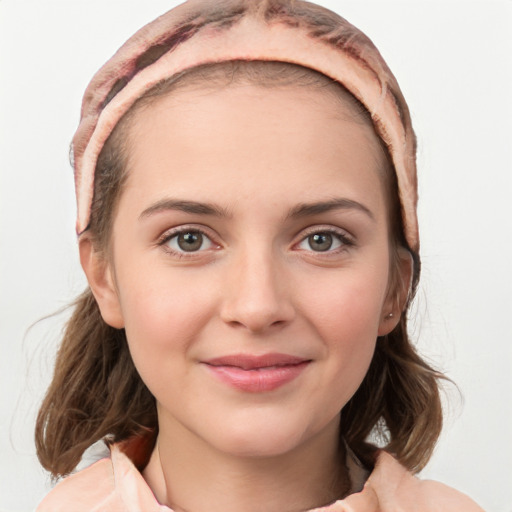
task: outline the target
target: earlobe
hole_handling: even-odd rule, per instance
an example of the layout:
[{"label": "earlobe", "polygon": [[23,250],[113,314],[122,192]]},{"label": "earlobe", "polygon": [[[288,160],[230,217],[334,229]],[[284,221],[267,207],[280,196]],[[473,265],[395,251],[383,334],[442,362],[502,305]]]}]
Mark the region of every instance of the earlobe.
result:
[{"label": "earlobe", "polygon": [[112,327],[119,329],[124,328],[124,321],[118,295],[110,266],[106,259],[95,250],[89,237],[83,236],[79,243],[79,249],[81,265],[85,273],[90,287],[98,305],[104,321]]},{"label": "earlobe", "polygon": [[382,317],[379,325],[378,336],[384,336],[390,333],[399,323],[403,312],[407,304],[412,284],[414,262],[412,256],[407,249],[401,247],[397,249],[396,261],[395,263],[396,267],[394,278],[390,284],[387,297],[382,310]]}]

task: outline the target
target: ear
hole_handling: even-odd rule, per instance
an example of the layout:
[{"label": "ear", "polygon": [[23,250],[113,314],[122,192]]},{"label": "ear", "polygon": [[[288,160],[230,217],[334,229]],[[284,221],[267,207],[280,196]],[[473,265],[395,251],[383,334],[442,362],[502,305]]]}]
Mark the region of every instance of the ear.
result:
[{"label": "ear", "polygon": [[113,277],[111,266],[101,254],[96,251],[90,238],[83,236],[79,243],[79,249],[81,265],[85,273],[90,287],[98,305],[104,321],[112,327],[120,329],[124,327],[124,321],[117,291]]},{"label": "ear", "polygon": [[394,263],[396,266],[393,282],[389,283],[388,293],[381,312],[382,316],[379,326],[378,332],[378,336],[384,336],[390,333],[399,323],[402,313],[406,306],[412,284],[413,270],[414,263],[411,253],[403,247],[399,247],[395,257],[397,261]]}]

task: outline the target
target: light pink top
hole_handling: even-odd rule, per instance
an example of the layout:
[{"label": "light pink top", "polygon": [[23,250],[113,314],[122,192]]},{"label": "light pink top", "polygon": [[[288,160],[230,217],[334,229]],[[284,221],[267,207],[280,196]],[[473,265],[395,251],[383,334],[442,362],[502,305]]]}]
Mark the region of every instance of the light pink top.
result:
[{"label": "light pink top", "polygon": [[[411,474],[390,455],[381,451],[374,470],[362,486],[367,474],[354,460],[346,459],[352,483],[353,490],[359,491],[326,507],[314,509],[318,512],[451,512],[484,512],[481,508],[465,495],[449,487],[435,481],[422,481]],[[35,512],[173,512],[169,507],[159,504],[144,478],[131,461],[115,444],[111,450],[111,457],[102,459],[85,469],[62,480],[46,497],[40,504]]]}]

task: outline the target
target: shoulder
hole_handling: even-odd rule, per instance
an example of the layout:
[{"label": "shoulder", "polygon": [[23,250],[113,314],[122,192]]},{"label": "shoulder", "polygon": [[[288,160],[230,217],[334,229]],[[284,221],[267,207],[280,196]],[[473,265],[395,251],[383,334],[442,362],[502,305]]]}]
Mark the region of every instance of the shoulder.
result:
[{"label": "shoulder", "polygon": [[441,510],[445,512],[485,512],[474,501],[464,494],[450,487],[438,482],[426,480],[421,480],[413,475],[388,453],[382,451],[378,457],[375,468],[368,479],[361,494],[366,493],[378,502],[378,510],[385,512],[396,512],[400,511],[415,512],[436,512]]},{"label": "shoulder", "polygon": [[151,490],[138,470],[126,452],[137,446],[134,442],[129,441],[115,444],[110,447],[110,458],[105,458],[78,472],[64,479],[45,497],[36,510],[38,512],[123,512],[144,510],[144,512],[173,512],[168,508],[159,504]]},{"label": "shoulder", "polygon": [[388,453],[382,451],[378,456],[374,469],[367,480],[362,491],[352,494],[345,499],[338,501],[332,505],[321,509],[316,509],[317,512],[369,512],[484,512],[482,508],[465,495],[441,483],[432,481],[423,481],[412,474]]},{"label": "shoulder", "polygon": [[37,507],[36,512],[68,512],[72,510],[76,512],[98,512],[107,511],[116,512],[122,510],[119,502],[116,497],[114,474],[111,459],[105,458],[98,461],[87,468],[65,478],[56,485]]}]

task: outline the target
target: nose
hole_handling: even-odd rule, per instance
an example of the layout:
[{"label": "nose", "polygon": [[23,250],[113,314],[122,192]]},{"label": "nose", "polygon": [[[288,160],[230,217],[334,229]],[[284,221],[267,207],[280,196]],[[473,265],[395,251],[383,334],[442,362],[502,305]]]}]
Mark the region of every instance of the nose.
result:
[{"label": "nose", "polygon": [[272,254],[270,250],[266,252],[251,250],[238,255],[228,270],[229,276],[225,283],[226,288],[221,309],[221,319],[234,327],[242,327],[253,333],[262,333],[270,329],[288,324],[295,317],[295,310],[290,299],[291,295],[290,285],[285,274]]}]

